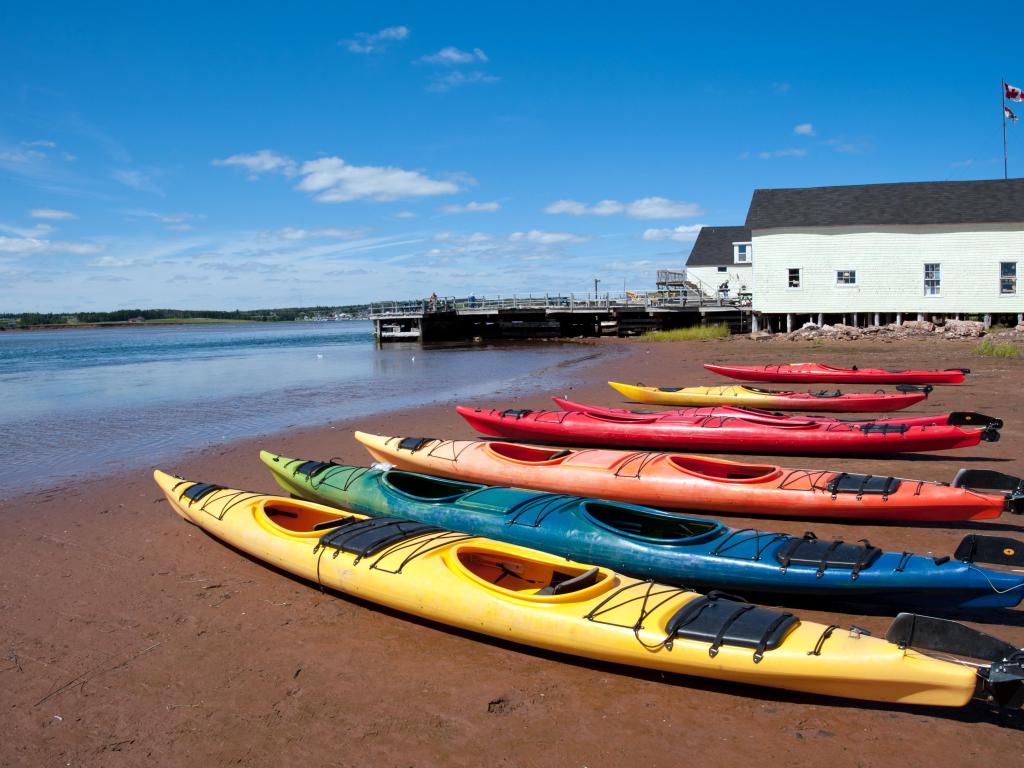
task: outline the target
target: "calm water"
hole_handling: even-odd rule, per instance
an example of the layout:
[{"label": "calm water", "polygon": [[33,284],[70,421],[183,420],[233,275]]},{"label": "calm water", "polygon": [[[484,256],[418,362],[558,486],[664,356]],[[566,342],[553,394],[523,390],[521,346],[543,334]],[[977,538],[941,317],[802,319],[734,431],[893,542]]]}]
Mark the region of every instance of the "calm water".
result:
[{"label": "calm water", "polygon": [[186,450],[278,430],[436,401],[490,394],[506,401],[510,393],[541,386],[552,388],[570,375],[574,363],[592,355],[592,351],[572,344],[426,348],[404,344],[375,347],[369,322],[349,322],[157,327],[0,333],[0,498],[22,490],[54,485],[71,476],[128,467],[148,467]]}]

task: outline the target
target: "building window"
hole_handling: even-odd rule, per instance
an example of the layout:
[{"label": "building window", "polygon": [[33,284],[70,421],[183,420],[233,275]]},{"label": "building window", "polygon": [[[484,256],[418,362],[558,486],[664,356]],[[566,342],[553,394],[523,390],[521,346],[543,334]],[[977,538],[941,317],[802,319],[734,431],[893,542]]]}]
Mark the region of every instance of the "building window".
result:
[{"label": "building window", "polygon": [[857,284],[856,274],[856,270],[838,270],[836,274],[836,285],[845,286],[847,285],[852,286]]},{"label": "building window", "polygon": [[941,295],[941,279],[940,264],[936,263],[926,263],[924,266],[924,296],[937,296]]},{"label": "building window", "polygon": [[1017,262],[1000,262],[1000,294],[1017,294]]},{"label": "building window", "polygon": [[752,245],[749,243],[734,243],[734,262],[738,264],[746,264],[752,262]]},{"label": "building window", "polygon": [[726,266],[720,266],[716,268],[719,273],[724,273],[728,271]]},{"label": "building window", "polygon": [[801,268],[788,268],[788,288],[800,288],[801,284]]}]

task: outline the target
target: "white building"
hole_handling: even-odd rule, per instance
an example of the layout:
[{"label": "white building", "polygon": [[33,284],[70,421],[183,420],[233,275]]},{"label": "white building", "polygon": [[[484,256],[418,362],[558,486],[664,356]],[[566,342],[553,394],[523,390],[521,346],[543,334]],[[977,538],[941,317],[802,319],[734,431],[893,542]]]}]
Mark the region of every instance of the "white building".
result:
[{"label": "white building", "polygon": [[[752,307],[761,326],[779,330],[796,327],[808,320],[866,325],[910,319],[968,316],[1014,323],[1024,318],[1024,192],[1024,179],[1009,180],[903,183],[793,189],[759,189],[754,192],[744,228],[720,227],[702,229],[687,266],[688,275],[695,256],[703,283],[708,269],[729,275],[731,288],[739,264],[729,262],[725,239],[736,245],[745,237],[751,244],[744,257],[750,262],[738,276],[752,291]],[[697,247],[710,229],[707,249]]]},{"label": "white building", "polygon": [[702,227],[686,263],[686,278],[709,296],[719,295],[725,285],[731,298],[741,293],[749,293],[752,287],[751,260],[751,234],[748,228],[740,226]]}]

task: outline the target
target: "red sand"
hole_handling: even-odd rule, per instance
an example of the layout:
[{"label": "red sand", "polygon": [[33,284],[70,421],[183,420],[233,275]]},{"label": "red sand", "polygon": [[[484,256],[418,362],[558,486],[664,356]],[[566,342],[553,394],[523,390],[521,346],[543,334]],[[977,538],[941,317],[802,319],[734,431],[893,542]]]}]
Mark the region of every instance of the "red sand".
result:
[{"label": "red sand", "polygon": [[[618,766],[734,765],[764,762],[818,766],[1024,764],[1024,716],[977,703],[959,711],[872,705],[651,673],[557,656],[452,631],[320,591],[235,553],[182,521],[164,503],[148,471],[135,471],[10,500],[3,514],[8,527],[0,570],[0,701],[6,720],[0,745],[0,765],[129,765]],[[755,364],[816,358],[837,364],[926,367],[969,366],[975,371],[964,386],[939,387],[915,413],[973,409],[1007,419],[1001,442],[943,454],[896,460],[850,460],[847,469],[949,481],[960,466],[986,467],[1024,475],[1024,430],[1018,406],[1024,361],[973,357],[966,342],[819,345],[726,341],[656,345],[620,341],[630,354],[599,358],[584,374],[588,381],[567,393],[575,399],[609,405],[619,402],[605,379],[664,385],[708,383],[704,360]],[[368,461],[350,433],[356,428],[394,435],[471,437],[470,430],[446,404],[210,449],[161,467],[190,478],[269,492],[277,490],[255,455],[260,446],[297,457]],[[730,523],[859,539],[888,548],[949,554],[966,531],[952,527],[858,526],[731,518]],[[1024,612],[1009,612],[980,627],[1024,647]],[[798,610],[801,616],[884,631],[889,617]],[[1007,517],[971,528],[1022,537],[1024,520]],[[512,403],[499,394],[477,405],[549,407],[541,395]],[[809,466],[836,466],[837,459],[786,459]]]}]

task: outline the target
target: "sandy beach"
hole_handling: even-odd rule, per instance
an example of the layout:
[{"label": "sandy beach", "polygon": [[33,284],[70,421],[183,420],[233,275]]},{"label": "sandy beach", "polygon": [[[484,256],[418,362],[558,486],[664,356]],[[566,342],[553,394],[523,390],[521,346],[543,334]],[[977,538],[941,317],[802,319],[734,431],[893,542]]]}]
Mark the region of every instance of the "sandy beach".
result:
[{"label": "sandy beach", "polygon": [[[674,766],[697,757],[705,765],[734,765],[765,760],[801,765],[868,766],[887,760],[907,765],[966,764],[1008,766],[1024,762],[1024,716],[976,703],[958,711],[875,705],[651,673],[550,654],[452,630],[332,594],[259,564],[220,544],[174,515],[145,470],[62,485],[6,501],[7,544],[0,566],[0,702],[7,724],[0,745],[0,765],[262,765],[415,766]],[[580,382],[568,392],[574,399],[611,406],[621,401],[603,382],[609,379],[658,385],[726,383],[701,369],[704,360],[755,364],[820,360],[829,363],[931,368],[966,366],[974,371],[964,386],[937,387],[925,403],[904,413],[973,410],[1005,418],[1002,441],[946,453],[842,462],[845,469],[948,482],[962,465],[1024,476],[1024,425],[1018,404],[1024,361],[973,356],[973,342],[849,343],[838,345],[730,340],[659,345],[615,340],[592,342],[597,357],[580,369]],[[165,463],[161,468],[188,478],[266,492],[278,490],[257,459],[259,447],[298,457],[369,463],[351,434],[356,429],[393,435],[473,437],[439,391],[437,404],[234,443]],[[997,521],[957,526],[859,525],[729,517],[728,524],[869,541],[884,548],[949,555],[966,532],[979,531],[1024,538],[1024,520],[1005,515]],[[1024,647],[1024,612],[969,617],[973,624]],[[818,608],[800,608],[800,616],[884,632],[890,618]],[[472,405],[543,408],[551,404],[540,394],[516,401],[497,391]],[[836,467],[841,460],[806,457],[750,457],[790,466]]]}]

